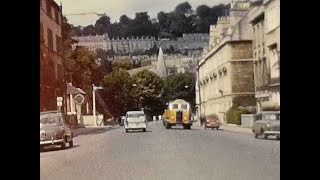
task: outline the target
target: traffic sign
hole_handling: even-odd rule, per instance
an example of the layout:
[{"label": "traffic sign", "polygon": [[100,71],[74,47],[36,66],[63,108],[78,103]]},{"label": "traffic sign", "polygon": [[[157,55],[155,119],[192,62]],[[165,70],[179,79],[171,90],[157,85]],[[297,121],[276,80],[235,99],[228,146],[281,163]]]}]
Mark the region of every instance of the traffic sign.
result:
[{"label": "traffic sign", "polygon": [[62,106],[62,102],[58,101],[57,104],[58,107],[61,107]]},{"label": "traffic sign", "polygon": [[61,97],[57,97],[57,102],[62,102],[63,100],[63,98]]},{"label": "traffic sign", "polygon": [[74,96],[74,100],[76,104],[81,105],[84,103],[85,99],[85,98],[82,94],[78,94]]}]

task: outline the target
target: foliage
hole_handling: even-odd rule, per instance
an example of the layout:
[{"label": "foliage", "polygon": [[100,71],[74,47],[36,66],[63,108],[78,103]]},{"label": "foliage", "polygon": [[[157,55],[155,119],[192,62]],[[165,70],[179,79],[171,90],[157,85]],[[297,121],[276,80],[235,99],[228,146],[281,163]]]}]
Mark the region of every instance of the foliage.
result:
[{"label": "foliage", "polygon": [[95,60],[96,60],[96,58],[95,54],[90,51],[86,48],[82,47],[79,47],[74,50],[68,53],[65,59],[64,64],[65,68],[67,71],[72,73],[72,83],[77,87],[83,88],[87,87],[87,89],[93,85],[91,84],[99,84],[102,77]]},{"label": "foliage", "polygon": [[241,124],[241,114],[250,114],[250,112],[246,109],[241,108],[233,106],[226,112],[226,117],[227,123],[232,124],[242,125]]},{"label": "foliage", "polygon": [[127,15],[122,15],[118,22],[110,23],[110,17],[106,16],[102,16],[96,21],[95,25],[89,25],[85,27],[74,27],[74,34],[78,36],[83,35],[87,36],[88,35],[102,34],[107,33],[110,38],[125,37],[143,37],[150,36],[162,38],[168,38],[173,39],[180,36],[184,33],[208,33],[210,25],[216,24],[218,17],[227,15],[231,5],[226,5],[222,4],[215,6],[209,7],[206,5],[201,5],[196,8],[196,12],[188,2],[184,2],[179,4],[175,7],[173,11],[167,13],[160,11],[157,15],[157,23],[152,23],[149,16],[146,12],[137,12],[134,19],[130,19]]},{"label": "foliage", "polygon": [[103,76],[111,72],[112,71],[111,62],[110,63],[108,59],[108,55],[106,51],[102,49],[97,49],[96,52],[96,58],[100,59],[101,60],[101,64],[99,68],[99,70],[102,74]]},{"label": "foliage", "polygon": [[104,89],[102,91],[102,96],[104,99],[106,103],[109,108],[109,110],[113,115],[118,116],[124,115],[126,111],[131,109],[134,105],[132,101],[132,97],[130,91],[132,87],[132,85],[129,73],[124,70],[120,68],[120,69],[113,71],[109,74],[104,77],[103,80],[103,85]]},{"label": "foliage", "polygon": [[179,74],[168,76],[164,84],[164,100],[168,102],[169,101],[177,99],[183,99],[191,103],[192,107],[194,107],[195,103],[195,75],[191,73],[179,73]]},{"label": "foliage", "polygon": [[135,86],[132,90],[130,94],[132,94],[134,101],[135,101],[141,104],[141,105],[144,109],[147,115],[160,114],[162,114],[165,107],[165,103],[162,101],[163,85],[164,83],[162,79],[156,74],[147,70],[143,70],[132,76],[132,83],[136,85]]},{"label": "foliage", "polygon": [[112,69],[115,70],[121,69],[125,70],[129,70],[133,68],[134,67],[133,64],[132,60],[128,58],[124,58],[126,59],[123,59],[115,61],[112,62]]}]

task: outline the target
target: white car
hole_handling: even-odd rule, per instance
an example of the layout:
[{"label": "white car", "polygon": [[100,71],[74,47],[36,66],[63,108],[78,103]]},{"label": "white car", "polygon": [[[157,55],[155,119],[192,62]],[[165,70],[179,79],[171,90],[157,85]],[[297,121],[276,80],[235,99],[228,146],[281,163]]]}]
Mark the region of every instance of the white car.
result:
[{"label": "white car", "polygon": [[133,130],[140,129],[146,132],[147,124],[147,120],[146,116],[143,111],[129,111],[126,113],[124,125],[126,132],[130,131],[128,130]]}]

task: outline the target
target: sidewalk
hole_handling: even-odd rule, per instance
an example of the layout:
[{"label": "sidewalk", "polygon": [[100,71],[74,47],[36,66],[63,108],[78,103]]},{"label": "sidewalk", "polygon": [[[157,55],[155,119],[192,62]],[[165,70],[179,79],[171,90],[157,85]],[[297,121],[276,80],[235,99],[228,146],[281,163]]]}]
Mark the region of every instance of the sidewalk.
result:
[{"label": "sidewalk", "polygon": [[92,126],[88,126],[86,127],[74,129],[72,130],[74,135],[74,137],[81,135],[94,133],[98,131],[107,131],[109,130],[119,128],[116,126],[96,126],[98,127]]},{"label": "sidewalk", "polygon": [[221,126],[220,125],[220,129],[227,131],[240,133],[251,134],[252,136],[252,130],[249,128],[244,128],[237,125],[229,124],[225,124]]}]

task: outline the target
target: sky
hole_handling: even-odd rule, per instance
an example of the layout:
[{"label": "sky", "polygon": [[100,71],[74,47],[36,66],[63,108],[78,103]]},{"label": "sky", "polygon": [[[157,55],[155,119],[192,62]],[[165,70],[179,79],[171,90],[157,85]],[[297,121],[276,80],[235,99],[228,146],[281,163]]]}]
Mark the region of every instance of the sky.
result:
[{"label": "sky", "polygon": [[232,0],[55,0],[58,4],[62,3],[63,9],[63,15],[66,15],[68,19],[68,22],[76,26],[80,25],[82,26],[86,26],[90,24],[94,24],[99,17],[95,14],[79,15],[70,15],[68,14],[87,13],[93,12],[100,13],[105,13],[110,17],[112,22],[119,21],[120,16],[124,14],[131,18],[134,18],[136,12],[148,12],[148,15],[152,18],[156,18],[158,12],[162,11],[167,12],[173,11],[176,6],[181,3],[188,1],[194,10],[195,10],[197,6],[204,4],[210,6],[210,7],[221,3],[226,4],[230,3]]}]

